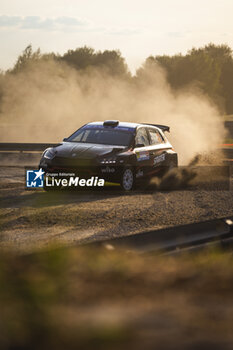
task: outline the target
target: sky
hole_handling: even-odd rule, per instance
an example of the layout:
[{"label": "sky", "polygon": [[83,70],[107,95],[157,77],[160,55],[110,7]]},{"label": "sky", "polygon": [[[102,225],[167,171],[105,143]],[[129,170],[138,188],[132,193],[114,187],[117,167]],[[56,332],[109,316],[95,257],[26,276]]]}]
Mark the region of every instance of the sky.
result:
[{"label": "sky", "polygon": [[227,44],[233,48],[233,0],[227,0],[117,0],[19,0],[0,0],[0,69],[5,70],[13,66],[18,56],[28,45],[32,44],[34,50],[40,48],[42,52],[53,52],[62,54],[68,50],[86,45],[98,50],[107,50],[119,49],[133,73],[138,68],[148,56],[168,54],[185,53],[193,47],[201,47],[211,42],[217,44]]}]

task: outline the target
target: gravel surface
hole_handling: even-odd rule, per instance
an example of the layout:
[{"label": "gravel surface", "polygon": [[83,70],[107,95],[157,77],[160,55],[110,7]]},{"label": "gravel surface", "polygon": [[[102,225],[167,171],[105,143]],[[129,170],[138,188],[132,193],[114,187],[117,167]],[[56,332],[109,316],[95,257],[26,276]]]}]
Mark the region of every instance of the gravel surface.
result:
[{"label": "gravel surface", "polygon": [[201,185],[196,183],[173,190],[159,190],[152,186],[148,191],[137,191],[127,194],[121,193],[116,189],[95,192],[85,191],[61,191],[53,193],[48,193],[42,190],[25,190],[25,168],[14,167],[0,167],[0,226],[1,230],[0,237],[0,244],[2,248],[11,248],[26,251],[34,250],[53,243],[70,244],[91,241],[137,233],[141,231],[184,224],[233,215],[233,190],[219,187],[211,178],[205,179],[205,183]]}]

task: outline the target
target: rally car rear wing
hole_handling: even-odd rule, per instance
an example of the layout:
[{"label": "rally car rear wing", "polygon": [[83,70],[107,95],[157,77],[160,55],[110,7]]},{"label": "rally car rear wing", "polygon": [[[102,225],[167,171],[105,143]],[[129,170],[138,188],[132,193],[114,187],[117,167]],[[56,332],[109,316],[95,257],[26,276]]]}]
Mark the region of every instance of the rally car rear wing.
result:
[{"label": "rally car rear wing", "polygon": [[156,127],[160,129],[164,132],[170,132],[170,127],[165,125],[155,124],[146,123],[142,123],[142,124],[149,125]]}]

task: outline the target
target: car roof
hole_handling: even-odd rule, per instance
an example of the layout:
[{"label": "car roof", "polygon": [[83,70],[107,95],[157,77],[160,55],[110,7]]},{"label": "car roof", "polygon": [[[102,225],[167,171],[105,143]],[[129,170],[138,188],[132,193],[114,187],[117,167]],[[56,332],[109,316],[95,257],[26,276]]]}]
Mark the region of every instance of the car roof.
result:
[{"label": "car roof", "polygon": [[[139,126],[150,127],[155,127],[156,129],[156,127],[149,124],[140,123],[126,122],[119,122],[117,126],[120,127],[130,128],[135,129]],[[90,125],[103,126],[104,121],[99,121],[97,122],[91,122],[85,125]]]}]

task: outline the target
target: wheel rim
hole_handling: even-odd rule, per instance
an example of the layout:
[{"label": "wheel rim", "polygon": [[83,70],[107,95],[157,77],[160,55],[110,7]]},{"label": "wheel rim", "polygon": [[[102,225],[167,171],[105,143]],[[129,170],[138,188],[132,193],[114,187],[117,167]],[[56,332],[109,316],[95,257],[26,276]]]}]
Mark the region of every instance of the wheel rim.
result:
[{"label": "wheel rim", "polygon": [[126,190],[131,190],[133,186],[133,180],[134,182],[133,175],[133,174],[131,170],[130,169],[126,169],[124,172],[123,177],[123,188]]}]

